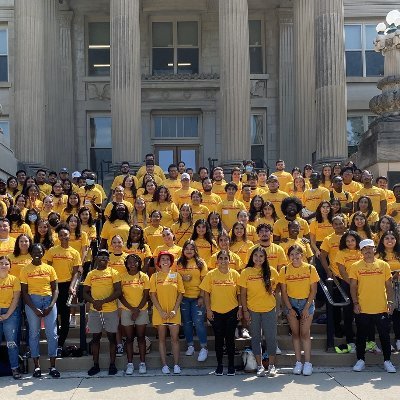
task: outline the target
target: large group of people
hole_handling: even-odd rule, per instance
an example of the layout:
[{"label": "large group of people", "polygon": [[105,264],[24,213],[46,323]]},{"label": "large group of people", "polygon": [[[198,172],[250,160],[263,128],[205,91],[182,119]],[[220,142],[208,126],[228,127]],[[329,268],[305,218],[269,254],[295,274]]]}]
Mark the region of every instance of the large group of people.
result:
[{"label": "large group of people", "polygon": [[[108,337],[110,354],[109,375],[117,374],[116,357],[127,354],[126,375],[134,374],[133,346],[136,339],[139,355],[138,374],[146,374],[146,327],[151,323],[156,329],[162,372],[167,375],[172,372],[167,363],[167,333],[171,339],[174,375],[180,373],[180,331],[187,343],[186,356],[193,356],[198,347],[197,361],[201,363],[208,358],[207,324],[211,324],[215,338],[216,364],[215,375],[224,375],[224,352],[227,356],[227,376],[235,375],[235,337],[251,338],[251,346],[257,365],[257,376],[274,376],[276,372],[276,355],[281,353],[277,340],[277,323],[283,317],[289,324],[296,361],[293,374],[311,375],[313,370],[310,331],[315,309],[322,306],[325,298],[317,282],[333,276],[350,299],[350,305],[334,308],[335,336],[345,338],[348,351],[356,354],[355,372],[365,369],[365,351],[383,352],[385,371],[397,372],[390,360],[392,349],[400,352],[400,306],[393,287],[397,284],[400,267],[400,243],[398,227],[400,220],[400,183],[389,189],[387,177],[381,176],[374,181],[371,171],[361,171],[352,164],[324,165],[320,173],[310,165],[286,173],[284,160],[277,160],[275,172],[254,169],[250,161],[244,169],[234,168],[226,182],[223,168],[215,167],[211,172],[204,166],[195,173],[182,162],[168,166],[168,176],[154,161],[154,155],[148,153],[144,165],[133,175],[128,162],[123,162],[108,195],[90,170],[69,172],[65,167],[58,172],[39,169],[33,177],[21,170],[5,181],[0,178],[0,334],[5,336],[14,379],[21,379],[18,362],[23,324],[28,332],[27,344],[34,363],[33,377],[41,377],[39,333],[44,324],[50,362],[50,377],[60,377],[56,362],[67,342],[70,328],[76,326],[76,307],[70,307],[80,292],[86,304],[80,311],[86,314],[93,364],[88,373],[91,377],[99,372],[100,341],[104,329]],[[378,332],[382,350],[377,346],[375,328]],[[396,342],[391,343],[390,333],[393,327]],[[266,355],[269,361],[268,367],[262,364]]]}]

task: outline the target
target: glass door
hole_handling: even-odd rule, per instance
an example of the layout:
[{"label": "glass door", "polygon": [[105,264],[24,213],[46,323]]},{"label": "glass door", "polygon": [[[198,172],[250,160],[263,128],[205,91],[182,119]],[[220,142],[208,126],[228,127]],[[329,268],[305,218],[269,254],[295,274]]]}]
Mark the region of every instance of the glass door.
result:
[{"label": "glass door", "polygon": [[155,145],[156,163],[167,173],[169,164],[178,164],[178,162],[183,161],[187,168],[193,168],[193,170],[197,172],[198,166],[199,151],[198,146],[179,146]]}]

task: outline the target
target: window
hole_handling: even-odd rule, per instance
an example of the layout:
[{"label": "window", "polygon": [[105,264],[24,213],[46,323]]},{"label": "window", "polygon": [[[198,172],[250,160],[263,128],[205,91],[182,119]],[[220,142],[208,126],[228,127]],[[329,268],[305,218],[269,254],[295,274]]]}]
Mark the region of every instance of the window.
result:
[{"label": "window", "polygon": [[10,147],[10,142],[9,125],[9,121],[7,120],[2,120],[4,119],[0,120],[0,143],[4,144],[6,147]]},{"label": "window", "polygon": [[346,60],[346,76],[360,77],[383,76],[384,74],[384,57],[379,53],[375,53],[373,42],[376,36],[375,25],[353,24],[349,25],[345,25],[345,38]]},{"label": "window", "polygon": [[153,117],[154,123],[154,138],[197,138],[199,129],[198,127],[199,119],[197,115],[159,115]]},{"label": "window", "polygon": [[156,163],[167,173],[169,164],[175,164],[177,165],[179,161],[185,162],[186,168],[193,168],[194,171],[197,171],[199,165],[198,161],[199,155],[199,145],[177,146],[155,145]]},{"label": "window", "polygon": [[347,121],[347,132],[348,148],[349,156],[356,152],[357,152],[359,143],[363,134],[368,130],[369,126],[377,117],[373,115],[355,115],[353,116],[348,116]]},{"label": "window", "polygon": [[8,33],[7,29],[0,29],[0,82],[8,82]]},{"label": "window", "polygon": [[88,76],[110,76],[110,22],[88,22]]},{"label": "window", "polygon": [[249,41],[250,63],[250,74],[260,74],[264,73],[263,63],[262,44],[262,25],[260,20],[249,20]]},{"label": "window", "polygon": [[259,114],[255,114],[251,115],[251,158],[256,164],[257,168],[263,168],[264,164],[265,152],[265,138],[264,125],[265,127],[264,118],[264,112]]},{"label": "window", "polygon": [[171,74],[195,74],[199,72],[199,29],[197,21],[175,21],[171,22],[152,22],[152,71],[153,75]]},{"label": "window", "polygon": [[90,151],[90,166],[93,171],[99,171],[103,168],[105,170],[104,165],[112,161],[112,156],[111,117],[105,116],[95,116],[89,118]]}]

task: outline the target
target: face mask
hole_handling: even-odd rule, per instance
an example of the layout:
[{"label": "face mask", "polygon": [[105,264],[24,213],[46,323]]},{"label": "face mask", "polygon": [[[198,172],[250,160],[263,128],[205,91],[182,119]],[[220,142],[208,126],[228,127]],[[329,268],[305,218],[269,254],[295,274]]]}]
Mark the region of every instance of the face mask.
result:
[{"label": "face mask", "polygon": [[91,179],[86,179],[86,185],[91,186],[95,184],[95,180]]},{"label": "face mask", "polygon": [[28,218],[29,222],[36,222],[37,218],[37,215],[29,215]]},{"label": "face mask", "polygon": [[245,167],[246,173],[251,173],[253,171],[253,167],[250,165],[248,165]]},{"label": "face mask", "polygon": [[15,221],[14,222],[19,220],[20,218],[21,217],[17,214],[13,214],[9,216],[9,218],[11,221]]}]

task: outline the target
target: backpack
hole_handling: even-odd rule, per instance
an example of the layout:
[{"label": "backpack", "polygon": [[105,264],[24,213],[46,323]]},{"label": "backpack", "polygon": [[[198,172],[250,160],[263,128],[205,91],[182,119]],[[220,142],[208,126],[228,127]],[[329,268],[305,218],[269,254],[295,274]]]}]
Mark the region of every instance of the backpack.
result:
[{"label": "backpack", "polygon": [[256,359],[251,349],[250,348],[246,348],[242,353],[243,367],[244,372],[247,373],[253,373],[257,371],[257,364]]}]

